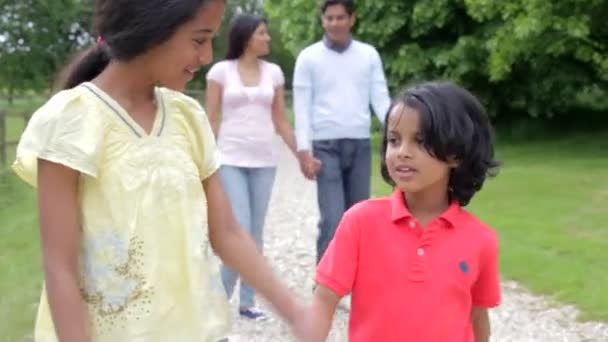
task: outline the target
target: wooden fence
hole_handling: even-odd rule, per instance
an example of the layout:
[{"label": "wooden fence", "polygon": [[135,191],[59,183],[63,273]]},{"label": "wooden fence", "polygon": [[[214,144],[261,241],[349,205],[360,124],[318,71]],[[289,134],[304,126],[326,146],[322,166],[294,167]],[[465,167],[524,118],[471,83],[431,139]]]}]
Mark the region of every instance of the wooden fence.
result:
[{"label": "wooden fence", "polygon": [[[10,113],[4,109],[0,109],[0,171],[5,170],[8,165],[11,161],[8,160],[9,156],[9,150],[16,147],[18,143],[17,137],[9,137],[9,129],[8,124],[9,118],[15,118],[23,120],[23,126],[24,128],[31,114],[32,113]],[[8,140],[12,138],[13,140]]]}]

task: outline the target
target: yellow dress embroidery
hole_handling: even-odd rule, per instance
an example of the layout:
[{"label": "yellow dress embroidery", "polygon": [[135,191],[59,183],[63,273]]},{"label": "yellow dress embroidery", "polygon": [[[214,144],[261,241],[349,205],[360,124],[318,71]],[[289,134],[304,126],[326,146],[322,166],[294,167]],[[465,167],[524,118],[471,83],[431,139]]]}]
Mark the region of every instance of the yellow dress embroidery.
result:
[{"label": "yellow dress embroidery", "polygon": [[148,286],[141,269],[143,265],[142,241],[132,238],[127,245],[117,232],[112,231],[88,237],[83,244],[81,255],[81,293],[83,298],[90,306],[92,311],[96,312],[94,323],[98,329],[104,331],[110,329],[113,325],[124,323],[119,319],[128,307],[132,315],[141,316],[150,313],[149,303],[150,297],[153,292],[153,287]]},{"label": "yellow dress embroidery", "polygon": [[[13,169],[26,181],[35,187],[37,158],[65,165],[80,172],[80,209],[82,237],[80,248],[80,280],[81,294],[88,311],[89,330],[94,342],[216,341],[226,336],[229,325],[228,307],[219,274],[219,264],[210,249],[207,234],[206,200],[201,182],[219,168],[212,131],[201,107],[193,100],[179,93],[162,88],[156,89],[159,106],[152,132],[146,132],[108,95],[91,83],[85,83],[77,87],[58,93],[33,115],[20,141]],[[36,342],[57,342],[46,294],[43,288],[34,334]]]}]

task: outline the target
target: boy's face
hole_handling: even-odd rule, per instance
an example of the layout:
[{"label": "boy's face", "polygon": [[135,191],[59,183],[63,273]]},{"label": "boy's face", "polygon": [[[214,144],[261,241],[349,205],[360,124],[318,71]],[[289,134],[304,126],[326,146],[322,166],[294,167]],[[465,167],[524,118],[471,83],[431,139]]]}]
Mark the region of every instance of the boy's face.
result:
[{"label": "boy's face", "polygon": [[341,44],[346,43],[350,37],[351,29],[354,25],[355,19],[354,15],[349,14],[344,6],[340,4],[335,5],[331,5],[327,7],[322,15],[322,25],[329,39],[334,42]]},{"label": "boy's face", "polygon": [[385,161],[388,173],[399,189],[405,193],[414,194],[433,193],[444,197],[448,192],[450,169],[456,167],[457,163],[447,163],[433,157],[426,149],[424,145],[424,137],[420,129],[420,116],[417,111],[402,104],[398,104],[390,111],[387,126]]},{"label": "boy's face", "polygon": [[151,49],[148,56],[153,68],[156,72],[155,77],[162,85],[175,90],[182,91],[194,76],[201,66],[211,63],[213,58],[212,47],[212,38],[219,28],[224,11],[224,1],[210,1],[200,8],[193,19],[179,28],[169,40]]}]

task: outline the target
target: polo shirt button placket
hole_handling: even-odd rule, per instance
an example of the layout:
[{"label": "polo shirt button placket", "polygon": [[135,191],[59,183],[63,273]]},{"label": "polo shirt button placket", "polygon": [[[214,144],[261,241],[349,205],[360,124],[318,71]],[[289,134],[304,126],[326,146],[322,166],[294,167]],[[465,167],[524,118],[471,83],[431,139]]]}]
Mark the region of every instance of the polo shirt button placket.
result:
[{"label": "polo shirt button placket", "polygon": [[418,256],[424,256],[425,252],[423,247],[419,247],[421,248],[418,248],[417,252]]}]

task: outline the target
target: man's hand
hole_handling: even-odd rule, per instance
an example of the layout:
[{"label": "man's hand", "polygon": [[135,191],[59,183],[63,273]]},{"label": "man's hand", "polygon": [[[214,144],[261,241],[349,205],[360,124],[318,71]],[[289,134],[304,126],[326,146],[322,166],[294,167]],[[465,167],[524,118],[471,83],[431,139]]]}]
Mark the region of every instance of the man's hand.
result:
[{"label": "man's hand", "polygon": [[313,157],[312,153],[308,150],[298,151],[298,158],[300,165],[301,171],[306,178],[310,180],[314,180],[321,167],[321,161]]}]

